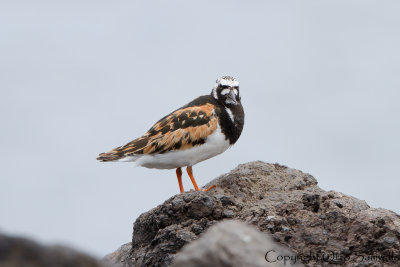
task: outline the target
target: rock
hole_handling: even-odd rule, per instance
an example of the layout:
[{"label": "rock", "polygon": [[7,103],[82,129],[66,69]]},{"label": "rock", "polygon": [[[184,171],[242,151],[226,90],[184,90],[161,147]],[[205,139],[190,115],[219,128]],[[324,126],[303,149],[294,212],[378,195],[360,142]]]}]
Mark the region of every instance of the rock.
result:
[{"label": "rock", "polygon": [[224,219],[231,218],[254,226],[262,232],[271,234],[275,241],[290,248],[306,265],[313,266],[331,265],[346,266],[367,266],[378,263],[387,266],[398,266],[399,259],[400,219],[398,215],[388,210],[370,208],[365,201],[333,191],[324,191],[318,187],[316,179],[308,174],[276,164],[269,164],[258,161],[240,165],[229,173],[210,182],[206,187],[213,184],[217,187],[208,192],[191,191],[173,196],[157,207],[139,216],[134,224],[131,250],[128,256],[126,252],[121,259],[128,266],[166,266],[171,265],[177,252],[185,245],[197,239],[211,226]]},{"label": "rock", "polygon": [[39,267],[46,266],[69,267],[90,267],[111,266],[101,262],[87,255],[69,248],[60,246],[42,246],[31,240],[23,238],[10,237],[0,233],[0,266],[18,267],[19,266]]},{"label": "rock", "polygon": [[132,249],[132,244],[131,242],[123,245],[116,251],[107,255],[102,260],[110,265],[117,267],[125,267],[130,266],[130,262],[125,261],[128,259]]},{"label": "rock", "polygon": [[[220,222],[212,226],[199,239],[194,241],[186,246],[178,253],[172,267],[185,267],[189,266],[194,267],[213,266],[217,267],[222,266],[231,267],[247,267],[284,266],[284,264],[292,266],[303,266],[292,259],[296,259],[294,253],[278,245],[266,234],[260,232],[255,228],[238,221],[229,220]],[[280,261],[276,260],[278,255],[285,255],[285,260]]]}]

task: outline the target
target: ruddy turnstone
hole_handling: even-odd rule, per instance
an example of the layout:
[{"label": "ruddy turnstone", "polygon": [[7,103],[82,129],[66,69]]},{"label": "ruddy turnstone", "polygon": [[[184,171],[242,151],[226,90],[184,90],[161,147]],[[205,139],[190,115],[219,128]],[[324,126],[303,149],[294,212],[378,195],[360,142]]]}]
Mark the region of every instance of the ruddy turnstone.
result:
[{"label": "ruddy turnstone", "polygon": [[[99,155],[98,160],[106,162],[111,161],[130,161],[135,162],[137,166],[160,169],[176,169],[180,192],[184,191],[182,180],[182,172],[181,167],[187,167],[187,171],[196,191],[200,190],[193,176],[192,166],[200,162],[222,153],[237,141],[242,131],[244,123],[244,113],[239,92],[239,83],[234,77],[225,76],[216,80],[216,84],[209,95],[200,96],[184,106],[174,111],[160,120],[142,136],[126,144]],[[209,191],[213,185],[203,191]]]}]

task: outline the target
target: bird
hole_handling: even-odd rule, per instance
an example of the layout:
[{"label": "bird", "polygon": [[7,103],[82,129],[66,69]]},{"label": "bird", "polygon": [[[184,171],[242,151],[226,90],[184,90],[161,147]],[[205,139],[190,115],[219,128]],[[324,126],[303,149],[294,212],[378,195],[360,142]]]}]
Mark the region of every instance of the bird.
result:
[{"label": "bird", "polygon": [[182,168],[186,167],[187,172],[196,191],[208,191],[215,187],[215,184],[205,189],[199,188],[193,174],[192,167],[198,163],[218,155],[222,153],[235,144],[242,132],[244,124],[244,110],[242,106],[238,80],[230,76],[223,76],[217,80],[210,94],[201,96],[162,118],[151,127],[145,134],[122,146],[117,147],[107,152],[99,154],[97,160],[104,162],[135,162],[137,166],[159,169],[176,169],[176,174],[178,181],[180,193],[184,192],[182,181]]}]

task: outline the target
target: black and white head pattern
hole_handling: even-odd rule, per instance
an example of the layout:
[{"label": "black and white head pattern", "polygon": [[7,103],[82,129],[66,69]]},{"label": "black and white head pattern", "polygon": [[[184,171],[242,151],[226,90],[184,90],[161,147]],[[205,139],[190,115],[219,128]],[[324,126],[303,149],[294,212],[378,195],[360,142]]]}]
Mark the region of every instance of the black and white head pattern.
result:
[{"label": "black and white head pattern", "polygon": [[236,105],[240,103],[239,88],[239,83],[235,78],[228,76],[223,76],[217,80],[212,92],[213,97],[220,102],[225,106]]}]

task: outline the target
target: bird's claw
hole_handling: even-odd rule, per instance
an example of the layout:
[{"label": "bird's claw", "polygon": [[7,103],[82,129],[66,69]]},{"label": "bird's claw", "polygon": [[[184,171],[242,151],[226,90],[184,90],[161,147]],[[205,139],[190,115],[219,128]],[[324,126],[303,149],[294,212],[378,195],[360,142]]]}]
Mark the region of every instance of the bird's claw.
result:
[{"label": "bird's claw", "polygon": [[201,189],[201,191],[207,192],[212,189],[215,188],[215,185],[211,185],[211,186],[205,189]]}]

